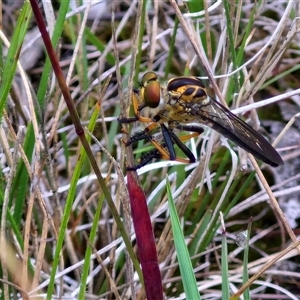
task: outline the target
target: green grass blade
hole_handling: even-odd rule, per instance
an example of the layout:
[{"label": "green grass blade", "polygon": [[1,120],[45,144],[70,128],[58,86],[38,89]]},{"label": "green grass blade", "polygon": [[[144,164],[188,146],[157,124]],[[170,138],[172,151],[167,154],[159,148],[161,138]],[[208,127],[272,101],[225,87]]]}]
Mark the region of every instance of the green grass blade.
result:
[{"label": "green grass blade", "polygon": [[141,63],[142,55],[142,44],[144,33],[146,8],[147,6],[147,1],[145,0],[143,3],[141,19],[139,26],[140,26],[139,32],[138,45],[138,53],[137,53],[135,69],[136,71],[134,77],[134,82],[137,82],[138,80],[139,72]]},{"label": "green grass blade", "polygon": [[[88,41],[93,45],[101,52],[102,52],[105,50],[105,46],[97,36],[96,38],[96,35],[90,31],[90,29],[86,27],[84,32],[85,32],[86,37],[87,41]],[[109,52],[106,57],[107,62],[112,66],[114,66],[115,65],[115,61],[114,57],[111,52]],[[125,68],[121,67],[121,71]]]},{"label": "green grass blade", "polygon": [[[237,69],[237,62],[235,46],[234,39],[234,35],[232,23],[232,19],[231,14],[232,14],[231,10],[234,9],[230,6],[234,4],[228,0],[223,1],[225,11],[226,19],[227,32],[228,36],[229,47],[230,57],[232,61],[233,70]],[[240,87],[237,74],[235,74],[233,78],[234,79],[230,78],[229,89],[227,95],[227,102],[231,101],[232,99],[233,93],[239,91]],[[234,84],[231,84],[233,80]]]},{"label": "green grass blade", "polygon": [[3,115],[3,111],[6,105],[7,101],[8,95],[10,91],[15,74],[19,57],[20,55],[22,46],[27,30],[31,17],[31,8],[29,2],[26,1],[24,4],[19,17],[15,26],[15,28],[7,55],[2,74],[2,82],[0,88],[0,121]]},{"label": "green grass blade", "polygon": [[104,200],[104,195],[102,194],[98,202],[96,210],[94,217],[92,226],[89,237],[88,244],[85,254],[84,263],[82,271],[80,287],[80,290],[78,295],[78,299],[85,299],[86,295],[86,290],[87,280],[89,273],[91,261],[91,256],[93,252],[93,248],[92,246],[94,245],[97,234],[98,224],[101,215],[102,207]]},{"label": "green grass blade", "polygon": [[204,8],[203,2],[202,1],[194,0],[189,0],[191,1],[187,1],[187,5],[189,9],[190,12],[192,13],[196,13],[203,10]]},{"label": "green grass blade", "polygon": [[[24,160],[20,160],[18,165],[14,179],[12,185],[11,193],[10,197],[10,201],[14,203],[13,217],[16,223],[20,224],[22,217],[24,206],[26,199],[26,195],[28,195],[29,181],[29,175],[26,167],[23,161]],[[32,160],[32,156],[34,148],[34,144],[35,140],[34,137],[34,133],[32,123],[28,124],[26,135],[23,144],[23,148],[29,163],[30,164]]]},{"label": "green grass blade", "polygon": [[170,184],[167,178],[167,190],[170,213],[171,222],[173,231],[174,241],[175,246],[181,274],[184,288],[186,295],[186,299],[201,299],[199,292],[197,288],[197,285],[193,269],[188,250],[186,246],[185,241],[176,210],[171,191]]},{"label": "green grass blade", "polygon": [[[228,249],[227,244],[226,233],[224,230],[222,240],[222,299],[225,300],[229,299],[230,298],[229,281],[228,262]],[[225,230],[225,228],[222,229]]]},{"label": "green grass blade", "polygon": [[168,78],[168,74],[169,75],[172,64],[171,65],[175,49],[175,45],[177,32],[179,23],[178,19],[176,16],[173,32],[170,43],[170,48],[169,52],[165,69],[164,80],[165,82]]},{"label": "green grass blade", "polygon": [[189,246],[189,250],[190,256],[192,256],[198,253],[198,249],[199,247],[198,242],[201,238],[201,237],[204,233],[211,219],[212,215],[212,211],[211,210],[207,210],[209,211],[206,211],[203,217],[200,222],[200,224],[197,229],[196,232],[192,233],[194,234],[194,239],[193,237],[192,241]]},{"label": "green grass blade", "polygon": [[[60,6],[55,25],[53,33],[51,40],[54,48],[56,47],[59,40],[61,38],[64,27],[64,23],[66,19],[66,15],[69,10],[69,6],[70,0],[65,0],[67,1],[61,1]],[[39,84],[37,95],[38,102],[42,110],[44,109],[45,105],[46,95],[48,87],[48,81],[50,77],[51,68],[52,68],[48,55],[47,56],[45,63],[43,67],[43,71]]]},{"label": "green grass blade", "polygon": [[[246,244],[244,251],[243,264],[243,284],[245,284],[249,279],[248,265],[249,261],[249,240],[251,235],[251,231],[252,219],[251,219],[248,225],[246,241],[247,241]],[[247,287],[243,293],[243,295],[245,300],[249,300],[251,299],[250,294],[250,290],[248,286],[248,289]]]}]

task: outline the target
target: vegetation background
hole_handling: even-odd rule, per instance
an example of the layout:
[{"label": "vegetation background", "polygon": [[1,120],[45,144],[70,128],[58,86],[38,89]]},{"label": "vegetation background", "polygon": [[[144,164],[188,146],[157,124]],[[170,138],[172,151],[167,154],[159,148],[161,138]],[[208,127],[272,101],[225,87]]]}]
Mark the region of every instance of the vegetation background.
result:
[{"label": "vegetation background", "polygon": [[[2,23],[0,49],[1,96],[0,109],[2,120],[0,129],[1,165],[0,196],[1,242],[0,299],[145,299],[139,273],[135,273],[126,260],[138,265],[138,261],[124,244],[125,232],[119,230],[120,220],[130,220],[126,182],[122,174],[126,162],[120,125],[117,121],[120,111],[128,106],[127,94],[130,84],[137,88],[143,74],[148,71],[156,72],[163,88],[171,77],[184,76],[200,76],[207,86],[211,86],[198,55],[204,57],[228,106],[260,132],[276,147],[286,164],[275,169],[261,163],[253,169],[245,153],[207,128],[203,135],[186,142],[198,160],[196,164],[185,165],[175,162],[155,161],[138,171],[140,181],[146,195],[154,231],[165,299],[185,299],[187,291],[178,265],[179,255],[174,246],[178,234],[170,231],[170,214],[167,201],[167,174],[170,184],[170,191],[176,207],[200,295],[204,299],[226,299],[238,290],[253,275],[257,277],[243,299],[300,299],[299,246],[295,235],[299,234],[300,203],[299,198],[299,116],[300,7],[298,1],[183,1],[175,14],[175,1],[94,1],[81,4],[67,1],[43,1],[39,3],[58,58],[69,88],[92,151],[106,184],[106,188],[118,211],[112,211],[107,203],[109,197],[103,195],[80,142],[81,133],[74,129],[72,115],[66,105],[44,50],[44,45],[28,2],[16,1],[2,2]],[[250,221],[249,246],[236,246],[236,235],[247,230]],[[136,163],[150,146],[140,141],[133,147]],[[136,56],[133,82],[130,76],[132,65],[132,50],[141,49]],[[130,129],[130,134],[142,130],[145,124],[136,123]],[[135,249],[135,236],[130,224],[128,237]],[[140,36],[137,44],[132,40],[136,31]],[[138,2],[143,11],[137,20]],[[219,224],[222,211],[225,225]],[[119,80],[116,69],[122,75]],[[91,139],[91,133],[99,142]]]}]

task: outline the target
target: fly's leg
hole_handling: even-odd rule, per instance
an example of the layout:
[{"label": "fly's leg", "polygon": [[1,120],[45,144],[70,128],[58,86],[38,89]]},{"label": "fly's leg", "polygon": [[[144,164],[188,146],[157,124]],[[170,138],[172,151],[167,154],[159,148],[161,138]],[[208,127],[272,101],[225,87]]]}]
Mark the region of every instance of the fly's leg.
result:
[{"label": "fly's leg", "polygon": [[152,122],[152,119],[150,118],[142,117],[140,113],[141,110],[145,107],[147,107],[143,104],[138,104],[140,103],[139,99],[140,95],[140,93],[138,90],[134,90],[132,96],[132,100],[134,112],[135,116],[133,117],[126,118],[118,117],[117,121],[118,120],[121,123],[130,123],[138,121],[144,123],[148,123]]},{"label": "fly's leg", "polygon": [[[193,134],[186,135],[179,137],[171,130],[167,128],[164,124],[161,124],[161,127],[164,138],[164,142],[161,144],[153,139],[149,132],[145,134],[144,132],[138,133],[143,139],[147,139],[153,144],[154,148],[146,153],[142,156],[139,163],[135,166],[127,167],[127,171],[133,171],[138,169],[144,166],[154,159],[171,160],[180,162],[185,163],[192,163],[196,162],[196,158],[187,146],[183,142],[187,141],[192,138],[197,136],[203,132],[203,129],[200,127],[194,126],[196,127],[191,126],[181,125],[175,126],[182,130],[194,131]],[[177,157],[175,151],[174,147],[175,143],[177,145],[188,158],[188,159]],[[136,136],[135,134],[132,138]]]},{"label": "fly's leg", "polygon": [[201,127],[196,125],[193,125],[179,124],[174,127],[176,128],[183,131],[190,131],[196,133],[198,133],[198,135],[202,134],[204,131],[205,130]]},{"label": "fly's leg", "polygon": [[150,125],[146,127],[143,131],[138,132],[130,137],[125,143],[124,141],[125,146],[128,146],[141,140],[147,140],[151,141],[153,138],[150,132],[158,126],[158,123],[151,123]]},{"label": "fly's leg", "polygon": [[140,162],[136,165],[131,167],[127,167],[126,170],[129,171],[135,171],[140,168],[146,165],[151,161],[154,159],[161,159],[161,155],[159,151],[155,148],[156,149],[151,150],[143,155],[141,158]]}]

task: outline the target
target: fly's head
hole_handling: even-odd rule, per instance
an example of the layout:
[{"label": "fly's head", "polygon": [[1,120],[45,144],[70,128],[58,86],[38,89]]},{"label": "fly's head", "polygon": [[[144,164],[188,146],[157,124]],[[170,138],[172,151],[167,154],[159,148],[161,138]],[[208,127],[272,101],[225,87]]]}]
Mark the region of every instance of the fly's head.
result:
[{"label": "fly's head", "polygon": [[141,92],[141,98],[143,99],[144,103],[143,107],[147,106],[151,108],[155,108],[158,107],[160,100],[160,85],[158,81],[156,80],[158,79],[157,75],[153,72],[146,72],[142,78],[141,87],[140,94]]}]

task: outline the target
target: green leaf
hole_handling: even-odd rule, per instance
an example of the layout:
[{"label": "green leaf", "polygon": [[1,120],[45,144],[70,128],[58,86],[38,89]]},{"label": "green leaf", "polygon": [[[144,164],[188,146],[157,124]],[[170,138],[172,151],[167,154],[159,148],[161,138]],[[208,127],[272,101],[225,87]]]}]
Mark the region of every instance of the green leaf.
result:
[{"label": "green leaf", "polygon": [[222,261],[221,259],[222,265],[222,299],[225,300],[229,299],[230,298],[229,281],[228,262],[228,250],[226,236],[226,232],[223,232],[222,245]]},{"label": "green leaf", "polygon": [[167,190],[169,207],[174,240],[180,271],[182,278],[184,288],[186,295],[186,299],[201,299],[198,289],[191,261],[182,230],[180,224],[176,209],[172,195],[170,185],[168,178],[167,179]]},{"label": "green leaf", "polygon": [[16,71],[18,61],[21,51],[22,46],[27,30],[29,22],[31,18],[31,8],[29,3],[25,2],[18,19],[15,28],[8,51],[7,55],[2,74],[2,83],[0,87],[0,121],[3,115],[3,111],[6,106],[8,95],[9,94]]}]

